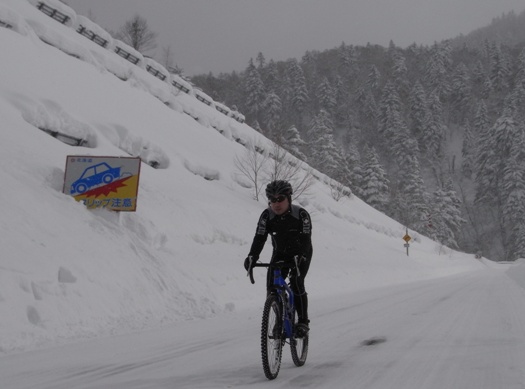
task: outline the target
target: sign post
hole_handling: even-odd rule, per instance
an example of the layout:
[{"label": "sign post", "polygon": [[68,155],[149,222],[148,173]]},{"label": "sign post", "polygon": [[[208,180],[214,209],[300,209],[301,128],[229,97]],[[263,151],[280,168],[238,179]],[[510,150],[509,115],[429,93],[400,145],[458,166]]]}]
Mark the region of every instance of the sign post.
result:
[{"label": "sign post", "polygon": [[409,255],[409,245],[410,247],[409,241],[412,239],[408,233],[408,228],[406,228],[406,232],[403,238],[402,238],[405,242],[404,247],[406,247],[406,253],[408,257]]},{"label": "sign post", "polygon": [[78,201],[82,201],[89,209],[102,208],[117,211],[136,211],[141,159],[137,157],[109,157],[91,156],[71,155],[67,156],[63,192],[74,197]]}]

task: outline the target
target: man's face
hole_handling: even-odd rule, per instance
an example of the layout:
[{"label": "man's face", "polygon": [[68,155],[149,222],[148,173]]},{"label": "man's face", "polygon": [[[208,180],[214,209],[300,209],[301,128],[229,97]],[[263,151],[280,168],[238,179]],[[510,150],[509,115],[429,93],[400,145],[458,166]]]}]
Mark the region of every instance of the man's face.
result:
[{"label": "man's face", "polygon": [[281,215],[285,213],[288,209],[290,204],[289,203],[288,197],[283,195],[278,195],[280,196],[273,197],[273,196],[269,198],[270,204],[270,206],[273,212],[277,215]]}]

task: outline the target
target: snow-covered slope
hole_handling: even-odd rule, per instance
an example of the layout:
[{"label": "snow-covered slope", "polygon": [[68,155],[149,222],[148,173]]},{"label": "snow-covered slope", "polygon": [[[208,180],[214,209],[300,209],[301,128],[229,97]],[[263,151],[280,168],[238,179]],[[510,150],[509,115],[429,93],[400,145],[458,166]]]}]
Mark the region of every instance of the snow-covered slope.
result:
[{"label": "snow-covered slope", "polygon": [[[0,0],[0,124],[0,352],[31,348],[45,343],[67,341],[158,326],[172,321],[202,318],[244,308],[263,297],[263,281],[251,286],[241,265],[251,242],[259,214],[266,205],[264,200],[256,201],[234,163],[235,157],[244,155],[246,149],[237,140],[254,143],[270,151],[271,143],[245,124],[214,109],[123,58],[76,32],[74,11],[60,6],[73,19],[69,25],[60,24],[26,0]],[[311,212],[313,220],[314,259],[307,282],[310,294],[330,294],[465,272],[485,266],[472,256],[454,252],[410,231],[413,240],[408,257],[403,244],[404,227],[373,209],[355,197],[334,201],[326,178],[318,174],[308,193],[295,200]],[[141,156],[142,163],[137,212],[119,214],[102,210],[91,211],[62,192],[66,155]],[[87,141],[84,147],[71,146],[38,129],[43,128]],[[59,1],[45,0],[45,4],[58,5]],[[263,254],[269,256],[269,242]]]}]

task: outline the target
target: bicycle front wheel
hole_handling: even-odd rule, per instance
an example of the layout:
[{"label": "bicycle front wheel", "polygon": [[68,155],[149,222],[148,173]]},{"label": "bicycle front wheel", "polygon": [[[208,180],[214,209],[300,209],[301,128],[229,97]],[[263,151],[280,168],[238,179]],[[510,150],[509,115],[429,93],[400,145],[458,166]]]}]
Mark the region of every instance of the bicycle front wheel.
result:
[{"label": "bicycle front wheel", "polygon": [[304,335],[302,336],[298,336],[294,333],[291,340],[290,339],[290,344],[292,359],[295,365],[300,367],[305,364],[308,352],[309,334]]},{"label": "bicycle front wheel", "polygon": [[281,363],[283,342],[282,339],[283,328],[282,323],[282,309],[280,301],[276,295],[269,295],[266,301],[263,312],[261,334],[261,349],[263,369],[265,374],[268,379],[275,379],[279,372]]}]

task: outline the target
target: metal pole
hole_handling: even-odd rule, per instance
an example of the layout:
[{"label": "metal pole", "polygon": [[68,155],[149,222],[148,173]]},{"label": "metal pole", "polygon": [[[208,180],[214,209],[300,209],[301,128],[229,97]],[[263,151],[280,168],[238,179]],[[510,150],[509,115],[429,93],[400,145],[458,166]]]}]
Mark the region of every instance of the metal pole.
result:
[{"label": "metal pole", "polygon": [[[406,249],[406,253],[408,257],[409,255],[409,241],[406,241],[406,245],[405,243]],[[406,236],[408,236],[408,229],[406,226]]]}]

